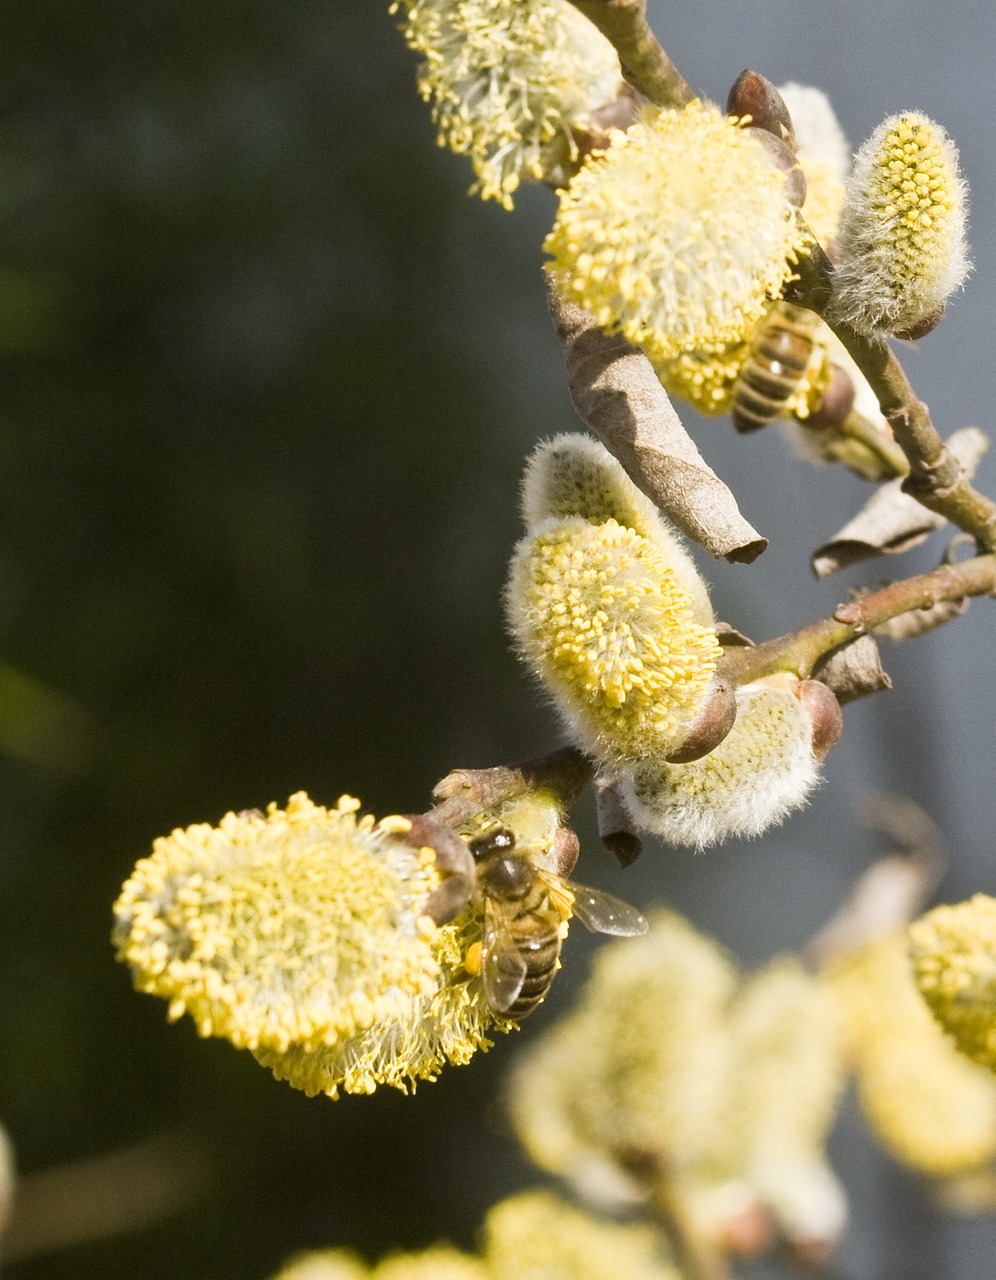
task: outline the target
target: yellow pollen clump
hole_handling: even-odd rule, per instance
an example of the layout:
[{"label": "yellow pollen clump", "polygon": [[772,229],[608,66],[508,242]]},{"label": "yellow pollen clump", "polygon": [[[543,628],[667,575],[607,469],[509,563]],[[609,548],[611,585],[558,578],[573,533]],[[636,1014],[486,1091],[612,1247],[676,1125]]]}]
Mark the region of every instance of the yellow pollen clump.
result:
[{"label": "yellow pollen clump", "polygon": [[715,108],[695,101],[682,110],[647,108],[626,134],[616,133],[609,150],[589,156],[562,196],[557,220],[544,246],[553,259],[549,268],[562,296],[591,310],[599,324],[642,346],[654,361],[665,361],[687,350],[707,349],[741,340],[788,280],[804,243],[786,193],[783,173],[772,165],[760,141]]},{"label": "yellow pollen clump", "polygon": [[979,893],[969,901],[954,905],[937,907],[909,928],[910,951],[915,979],[923,997],[934,1016],[964,1054],[992,1070],[996,1070],[996,899]]},{"label": "yellow pollen clump", "polygon": [[440,145],[471,158],[478,181],[473,190],[511,209],[513,194],[523,179],[563,182],[566,165],[578,154],[570,129],[584,122],[594,110],[615,101],[622,86],[622,73],[613,45],[566,0],[397,0],[392,12],[404,5],[406,17],[401,27],[408,45],[423,58],[419,73],[419,91],[431,105]]},{"label": "yellow pollen clump", "polygon": [[924,115],[909,113],[884,120],[858,152],[849,184],[838,237],[833,314],[866,335],[909,332],[942,308],[950,294],[962,284],[969,270],[965,237],[966,211],[966,185],[960,173],[957,150],[942,128]]},{"label": "yellow pollen clump", "polygon": [[691,596],[677,584],[674,573],[656,543],[611,519],[596,525],[578,517],[541,524],[535,536],[524,538],[513,559],[506,599],[510,627],[523,657],[555,701],[556,706],[584,747],[606,762],[624,763],[669,753],[697,712],[721,652],[714,630],[696,622]]},{"label": "yellow pollen clump", "polygon": [[136,988],[168,1000],[171,1020],[188,1012],[202,1036],[222,1036],[241,1049],[285,1051],[291,1046],[332,1045],[409,1005],[412,998],[435,990],[439,965],[433,953],[434,929],[422,910],[439,877],[421,853],[398,838],[409,823],[396,817],[377,825],[371,817],[356,818],[359,802],[344,796],[335,809],[325,809],[298,792],[285,808],[227,814],[216,828],[202,823],[157,840],[151,856],[138,862],[115,905],[114,941],[119,959],[132,967]]}]

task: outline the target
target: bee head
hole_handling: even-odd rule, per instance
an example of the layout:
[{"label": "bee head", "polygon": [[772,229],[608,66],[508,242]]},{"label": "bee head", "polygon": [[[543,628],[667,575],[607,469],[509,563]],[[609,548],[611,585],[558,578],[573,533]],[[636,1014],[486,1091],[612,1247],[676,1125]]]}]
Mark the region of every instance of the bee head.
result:
[{"label": "bee head", "polygon": [[530,863],[520,855],[496,851],[479,866],[478,875],[478,882],[484,892],[502,900],[517,900],[525,897],[531,891],[534,881],[534,872]]}]

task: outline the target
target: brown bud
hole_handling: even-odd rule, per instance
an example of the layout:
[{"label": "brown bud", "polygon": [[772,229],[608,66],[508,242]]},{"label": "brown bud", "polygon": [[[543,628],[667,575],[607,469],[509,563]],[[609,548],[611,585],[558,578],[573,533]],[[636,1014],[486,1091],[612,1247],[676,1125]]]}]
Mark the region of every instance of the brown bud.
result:
[{"label": "brown bud", "polygon": [[798,419],[803,427],[814,429],[822,429],[840,426],[845,420],[853,407],[855,396],[854,384],[848,372],[839,366],[832,365],[829,385],[818,405],[806,419]]},{"label": "brown bud", "polygon": [[435,867],[445,878],[429,896],[424,912],[438,924],[443,924],[455,917],[466,905],[473,892],[476,880],[476,871],[473,857],[466,843],[448,826],[429,814],[410,816],[411,827],[407,833],[400,834],[399,838],[414,848],[430,848],[435,852]]},{"label": "brown bud", "polygon": [[775,1222],[770,1210],[756,1200],[725,1217],[721,1227],[720,1244],[724,1252],[734,1256],[744,1258],[755,1257],[770,1250],[775,1240]]},{"label": "brown bud", "polygon": [[718,641],[723,648],[752,647],[755,642],[730,624],[718,620],[714,625]]},{"label": "brown bud", "polygon": [[830,689],[841,705],[851,702],[868,695],[890,689],[892,685],[891,679],[882,666],[878,645],[872,636],[864,635],[819,661],[814,668],[813,675]]},{"label": "brown bud", "polygon": [[750,124],[745,130],[762,145],[773,165],[784,172],[785,189],[787,200],[796,208],[801,208],[805,201],[807,190],[805,177],[794,152],[786,143],[767,130]]},{"label": "brown bud", "polygon": [[935,310],[915,324],[904,330],[894,332],[894,336],[902,340],[914,341],[923,337],[933,331],[944,317],[947,304],[945,299]]},{"label": "brown bud", "polygon": [[797,697],[809,715],[813,725],[813,751],[821,761],[840,738],[843,726],[841,709],[836,697],[826,685],[816,680],[803,680],[795,691]]},{"label": "brown bud", "polygon": [[614,130],[625,131],[635,121],[640,105],[638,95],[629,85],[623,84],[616,99],[590,112],[587,117],[575,124],[571,131],[581,160],[593,151],[604,151],[610,145],[610,133]]},{"label": "brown bud", "polygon": [[558,874],[563,877],[569,877],[573,871],[579,858],[580,846],[576,833],[569,827],[562,825],[557,830],[552,846],[552,850]]},{"label": "brown bud", "polygon": [[775,86],[766,78],[756,71],[747,68],[736,80],[729,93],[727,104],[728,113],[739,117],[750,115],[753,125],[772,134],[795,150],[795,140],[791,117],[784,101]]},{"label": "brown bud", "polygon": [[731,730],[736,718],[736,701],[733,688],[723,676],[713,676],[704,705],[679,747],[665,758],[668,763],[685,764],[705,756],[722,742]]}]

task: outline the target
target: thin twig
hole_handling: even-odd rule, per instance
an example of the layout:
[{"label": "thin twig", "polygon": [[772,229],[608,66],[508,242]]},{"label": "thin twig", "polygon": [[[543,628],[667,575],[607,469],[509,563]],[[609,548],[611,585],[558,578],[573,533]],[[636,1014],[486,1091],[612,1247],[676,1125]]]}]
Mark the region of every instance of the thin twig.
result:
[{"label": "thin twig", "polygon": [[996,503],[972,486],[957,459],[953,457],[933,423],[927,405],[918,398],[893,350],[885,343],[856,333],[850,326],[825,315],[832,292],[832,268],[822,251],[800,255],[797,280],[791,286],[791,300],[819,313],[847,349],[878,398],[882,410],[908,462],[910,473],[904,482],[904,490],[922,504],[973,536],[982,551],[996,551]]},{"label": "thin twig", "polygon": [[696,96],[661,45],[647,22],[645,14],[646,0],[571,0],[575,7],[597,27],[616,49],[625,79],[648,100],[662,107],[682,107]]},{"label": "thin twig", "polygon": [[930,572],[897,582],[840,606],[834,614],[786,635],[749,648],[739,647],[726,651],[718,672],[736,686],[783,671],[792,672],[802,678],[808,677],[821,657],[899,615],[913,610],[930,608],[945,600],[959,600],[966,597],[996,594],[996,555],[988,554],[956,564],[944,565]]}]

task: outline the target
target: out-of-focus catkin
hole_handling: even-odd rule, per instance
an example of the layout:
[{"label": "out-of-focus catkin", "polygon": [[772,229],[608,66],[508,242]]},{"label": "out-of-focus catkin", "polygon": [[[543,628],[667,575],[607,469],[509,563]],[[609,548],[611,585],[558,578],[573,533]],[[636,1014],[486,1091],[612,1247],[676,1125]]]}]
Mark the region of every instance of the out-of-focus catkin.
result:
[{"label": "out-of-focus catkin", "polygon": [[969,901],[935,908],[909,927],[910,952],[915,980],[924,999],[936,1019],[963,1053],[996,1072],[996,899],[978,893]]},{"label": "out-of-focus catkin", "polygon": [[859,1101],[874,1133],[897,1160],[929,1175],[945,1176],[977,1168],[996,1156],[996,1079],[959,1053],[931,1017],[916,988],[904,933],[895,933],[868,945],[838,961],[823,975],[838,1006],[841,1029],[857,1072]]},{"label": "out-of-focus catkin", "polygon": [[667,1255],[661,1235],[648,1226],[621,1224],[592,1217],[545,1190],[524,1192],[498,1204],[487,1215],[484,1230],[484,1252],[493,1280],[617,1280],[682,1280],[680,1271]]},{"label": "out-of-focus catkin", "polygon": [[830,249],[835,241],[845,194],[845,185],[850,166],[850,150],[830,100],[824,92],[816,87],[790,82],[778,88],[792,119],[799,162],[806,180],[807,193],[802,211],[807,223],[824,249]]},{"label": "out-of-focus catkin", "polygon": [[516,1131],[535,1164],[569,1181],[582,1196],[602,1208],[615,1208],[654,1194],[657,1167],[681,1187],[699,1229],[718,1244],[746,1251],[758,1247],[758,1226],[768,1216],[794,1245],[832,1246],[847,1216],[843,1193],[826,1161],[824,1147],[842,1089],[843,1071],[833,1006],[814,978],[793,958],[779,958],[754,978],[744,980],[721,948],[673,912],[655,911],[648,936],[604,947],[577,1008],[522,1055],[512,1078],[508,1102]]}]

